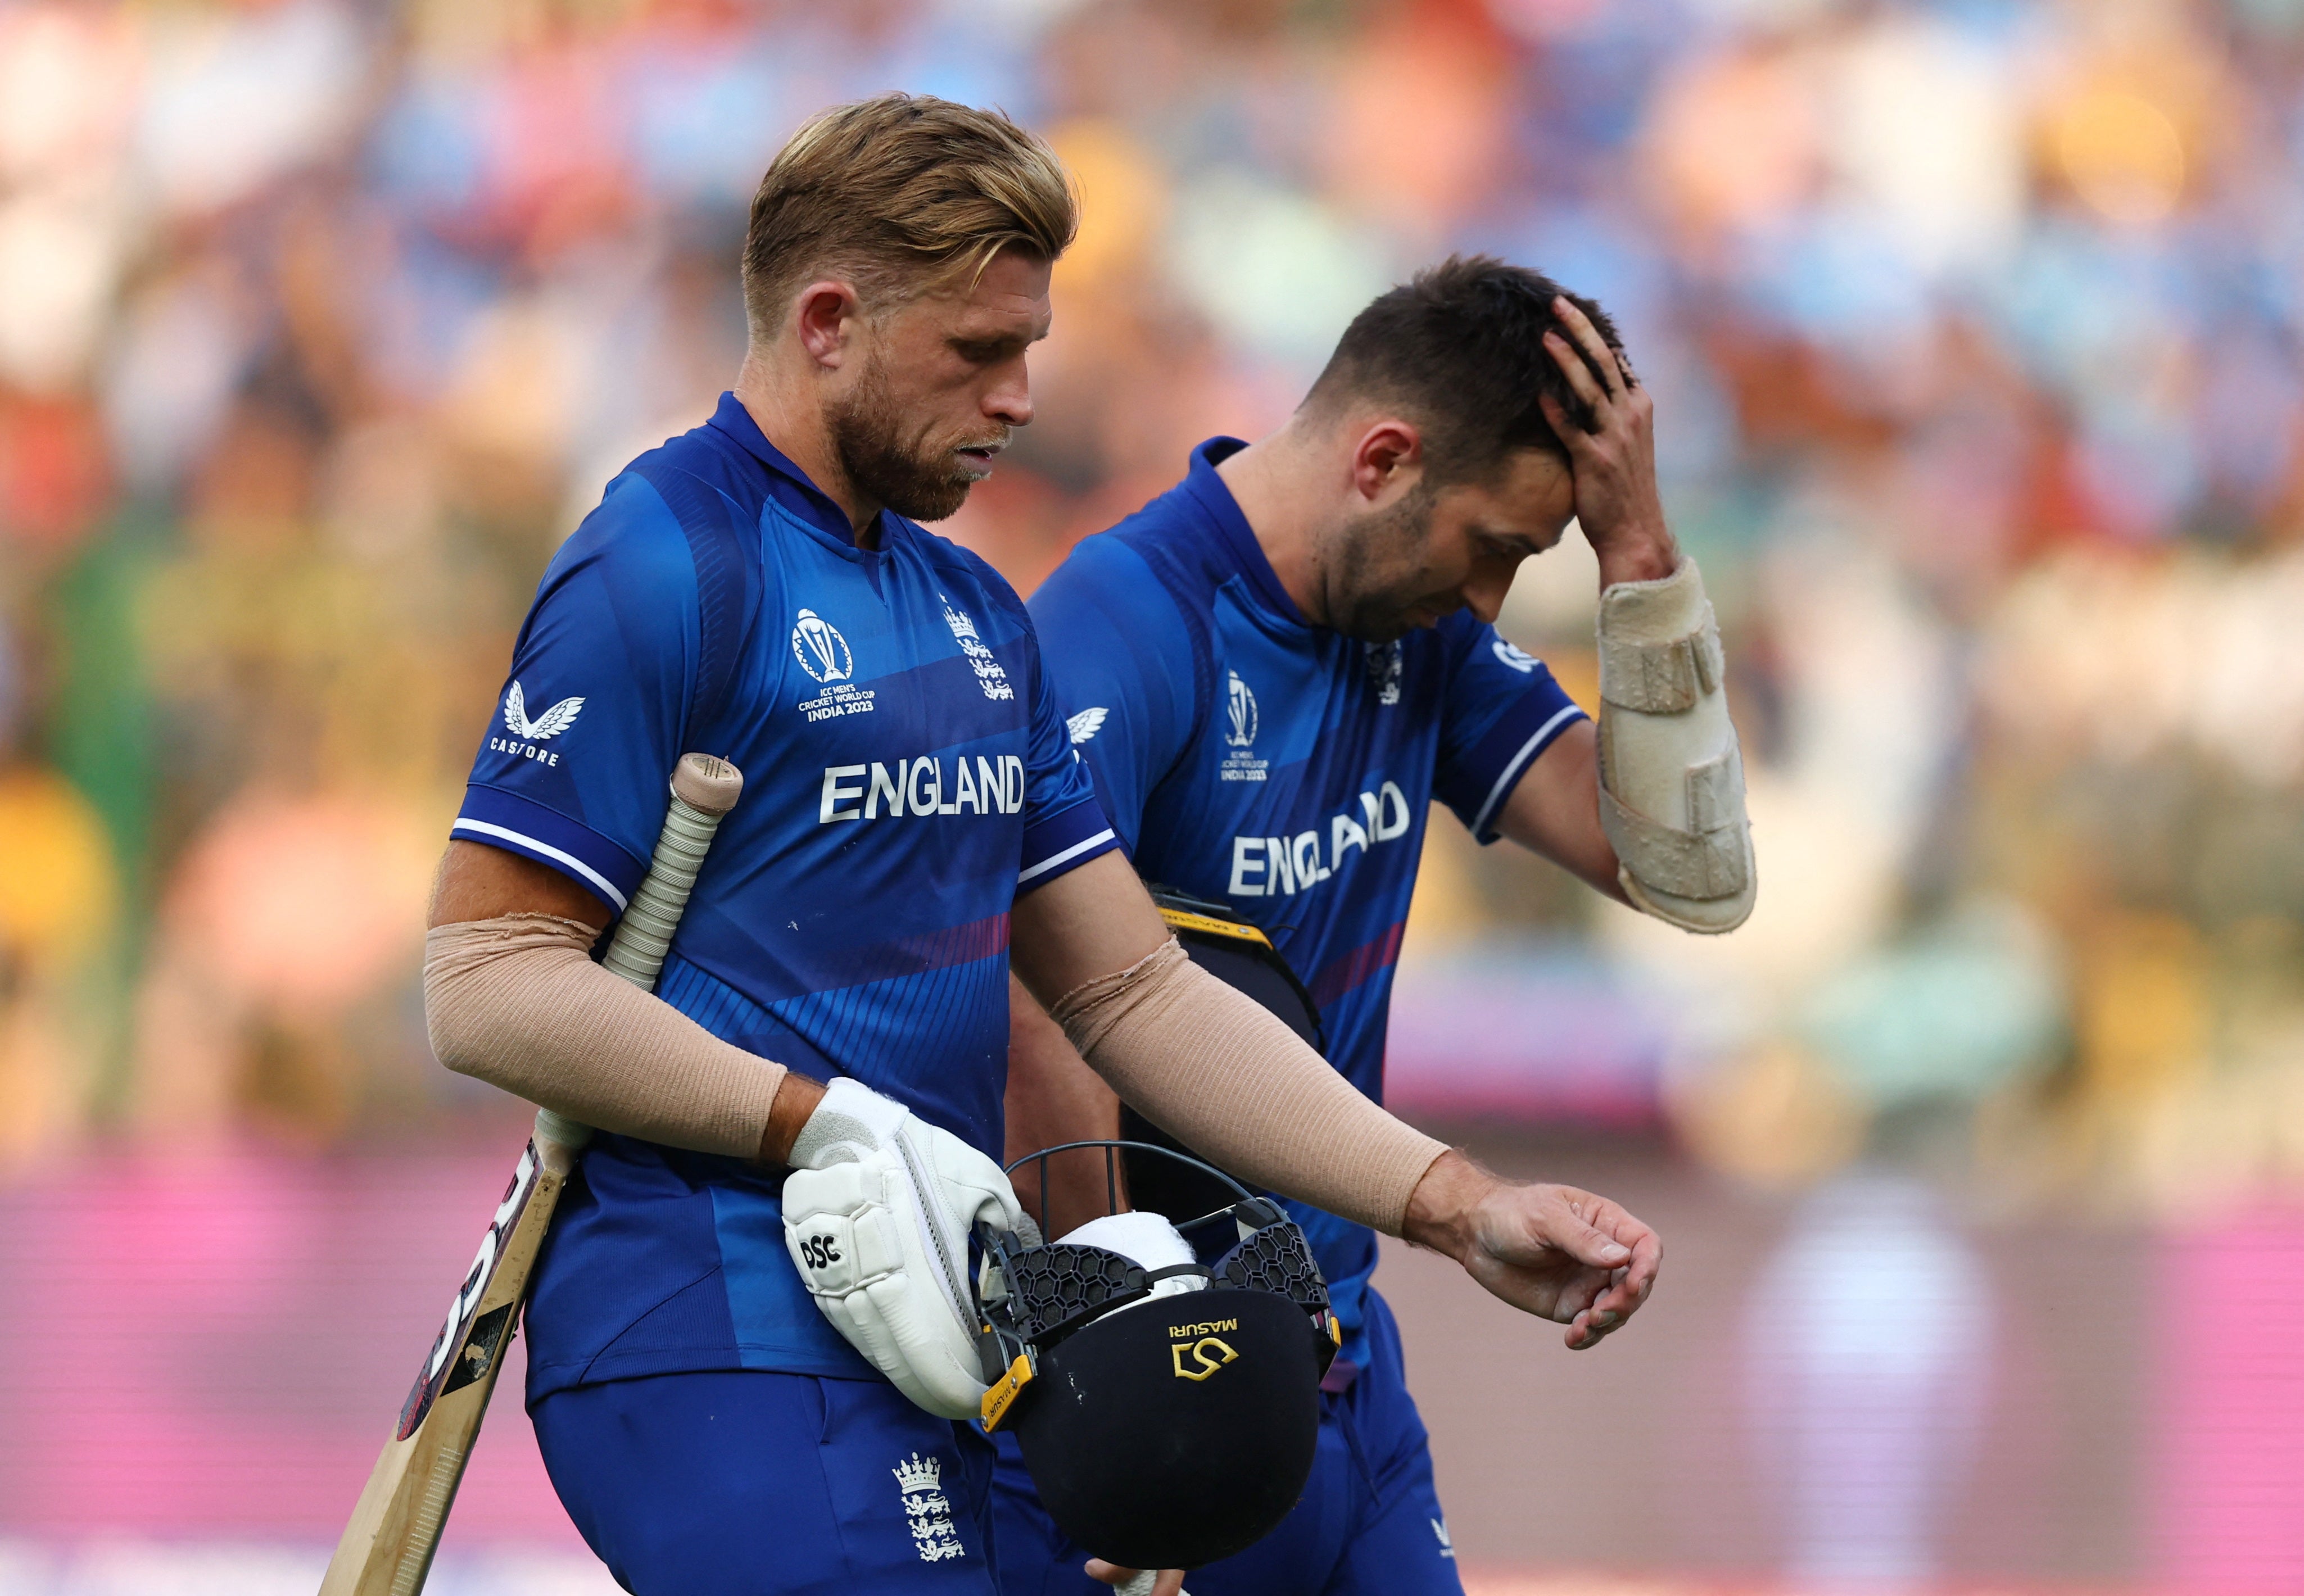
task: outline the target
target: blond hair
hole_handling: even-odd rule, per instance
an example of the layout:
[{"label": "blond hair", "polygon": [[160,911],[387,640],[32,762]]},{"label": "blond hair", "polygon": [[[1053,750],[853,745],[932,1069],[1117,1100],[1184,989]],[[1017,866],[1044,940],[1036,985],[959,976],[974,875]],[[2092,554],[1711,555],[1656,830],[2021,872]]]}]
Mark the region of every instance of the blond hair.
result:
[{"label": "blond hair", "polygon": [[1015,246],[1052,262],[1071,244],[1077,227],[1078,201],[1068,176],[1048,146],[1004,115],[925,96],[889,93],[820,113],[798,130],[771,164],[753,200],[741,262],[748,319],[757,337],[780,321],[785,299],[813,274],[834,271],[852,282],[871,309],[903,300],[965,274],[971,283],[1002,249]]}]

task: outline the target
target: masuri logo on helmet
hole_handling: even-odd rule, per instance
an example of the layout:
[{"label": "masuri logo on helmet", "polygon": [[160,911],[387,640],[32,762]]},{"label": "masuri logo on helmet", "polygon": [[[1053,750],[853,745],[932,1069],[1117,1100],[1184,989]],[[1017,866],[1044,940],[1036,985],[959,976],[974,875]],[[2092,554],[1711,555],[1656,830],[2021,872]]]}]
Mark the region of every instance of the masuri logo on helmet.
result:
[{"label": "masuri logo on helmet", "polygon": [[[1216,1372],[1224,1364],[1236,1361],[1240,1355],[1225,1342],[1213,1335],[1196,1341],[1172,1342],[1171,1350],[1176,1377],[1193,1381],[1204,1381]],[[1191,1353],[1196,1361],[1196,1368],[1187,1369],[1182,1361],[1187,1352]]]}]

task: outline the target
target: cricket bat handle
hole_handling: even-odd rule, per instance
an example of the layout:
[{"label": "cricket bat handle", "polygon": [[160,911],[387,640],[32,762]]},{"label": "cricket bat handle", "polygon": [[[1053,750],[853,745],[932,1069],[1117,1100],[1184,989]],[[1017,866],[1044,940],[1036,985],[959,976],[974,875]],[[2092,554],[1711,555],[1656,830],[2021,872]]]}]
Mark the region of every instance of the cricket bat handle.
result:
[{"label": "cricket bat handle", "polygon": [[[719,823],[741,796],[742,777],[733,765],[713,756],[690,752],[680,757],[671,779],[672,798],[647,875],[626,908],[603,960],[603,967],[647,991],[652,991]],[[537,1115],[535,1133],[540,1146],[550,1142],[576,1153],[592,1139],[592,1128],[544,1108]]]},{"label": "cricket bat handle", "polygon": [[733,764],[711,756],[690,752],[681,756],[671,777],[672,799],[647,874],[625,910],[603,961],[606,967],[645,990],[652,991],[718,824],[741,797],[743,779]]}]

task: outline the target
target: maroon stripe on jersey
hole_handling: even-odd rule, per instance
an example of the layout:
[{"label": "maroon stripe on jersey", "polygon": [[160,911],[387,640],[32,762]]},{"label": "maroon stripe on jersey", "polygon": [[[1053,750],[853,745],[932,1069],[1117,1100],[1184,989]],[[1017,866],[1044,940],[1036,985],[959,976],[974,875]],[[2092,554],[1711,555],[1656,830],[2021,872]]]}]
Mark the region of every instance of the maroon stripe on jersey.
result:
[{"label": "maroon stripe on jersey", "polygon": [[1009,915],[1004,912],[959,925],[894,940],[885,946],[900,956],[918,961],[912,967],[922,970],[939,969],[967,963],[1005,951],[1009,942]]},{"label": "maroon stripe on jersey", "polygon": [[1315,1004],[1323,1009],[1359,987],[1376,973],[1393,965],[1398,958],[1405,928],[1405,919],[1391,924],[1377,938],[1349,951],[1326,964],[1307,985]]}]

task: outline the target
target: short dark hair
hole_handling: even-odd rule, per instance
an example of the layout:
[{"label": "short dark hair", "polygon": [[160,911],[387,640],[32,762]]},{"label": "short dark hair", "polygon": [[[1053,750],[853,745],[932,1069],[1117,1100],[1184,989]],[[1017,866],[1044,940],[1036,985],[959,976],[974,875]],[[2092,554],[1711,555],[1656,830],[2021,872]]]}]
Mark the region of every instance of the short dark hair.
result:
[{"label": "short dark hair", "polygon": [[1588,317],[1613,350],[1622,347],[1614,323],[1597,302],[1568,291],[1537,271],[1484,255],[1453,256],[1378,297],[1355,317],[1305,401],[1307,406],[1336,406],[1365,397],[1400,406],[1424,431],[1427,481],[1486,480],[1515,451],[1534,447],[1567,459],[1567,450],[1545,417],[1537,397],[1548,393],[1575,422],[1589,423],[1589,413],[1542,342],[1545,332],[1556,329],[1578,349],[1553,308],[1563,296]]}]

